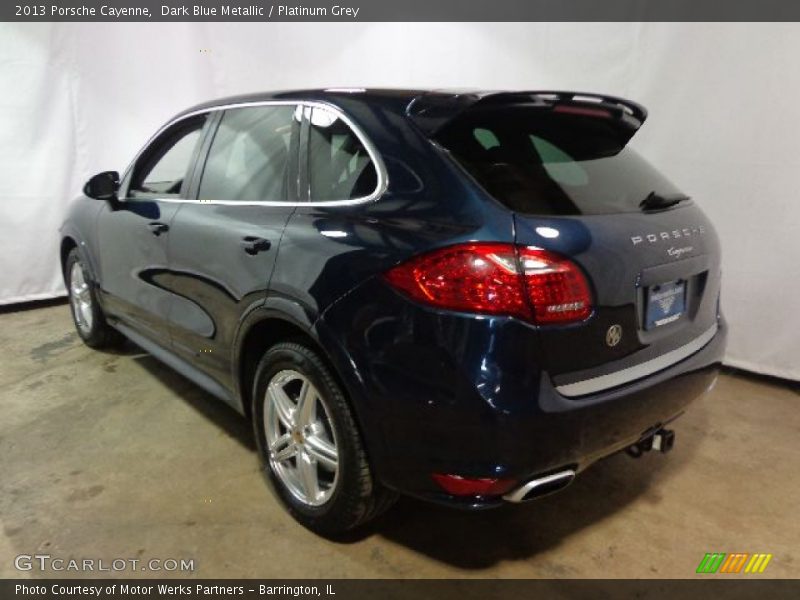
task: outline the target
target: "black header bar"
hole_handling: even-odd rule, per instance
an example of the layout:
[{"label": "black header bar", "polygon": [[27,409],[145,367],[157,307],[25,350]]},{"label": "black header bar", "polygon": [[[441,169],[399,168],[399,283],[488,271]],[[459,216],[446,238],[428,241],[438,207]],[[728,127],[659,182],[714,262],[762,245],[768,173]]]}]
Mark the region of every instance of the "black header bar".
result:
[{"label": "black header bar", "polygon": [[295,3],[280,3],[262,0],[244,0],[240,2],[223,2],[211,0],[195,0],[191,2],[140,0],[29,1],[11,0],[0,4],[0,21],[41,22],[67,21],[144,22],[174,21],[267,22],[271,21],[294,22],[310,21],[323,22],[389,22],[393,21],[426,22],[580,21],[591,22],[648,21],[693,22],[755,22],[800,21],[800,2],[793,0],[340,0],[301,0]]},{"label": "black header bar", "polygon": [[166,598],[203,599],[234,598],[240,600],[288,599],[297,600],[362,600],[367,598],[399,600],[510,600],[520,598],[569,598],[593,600],[598,598],[641,599],[712,597],[721,600],[732,598],[743,600],[758,597],[779,600],[783,598],[797,598],[800,591],[800,581],[757,579],[745,576],[735,578],[710,576],[706,579],[684,580],[343,580],[250,580],[234,579],[212,580],[178,579],[169,580],[103,579],[40,579],[0,580],[0,597],[5,600],[24,599],[83,600],[87,598],[152,600]]}]

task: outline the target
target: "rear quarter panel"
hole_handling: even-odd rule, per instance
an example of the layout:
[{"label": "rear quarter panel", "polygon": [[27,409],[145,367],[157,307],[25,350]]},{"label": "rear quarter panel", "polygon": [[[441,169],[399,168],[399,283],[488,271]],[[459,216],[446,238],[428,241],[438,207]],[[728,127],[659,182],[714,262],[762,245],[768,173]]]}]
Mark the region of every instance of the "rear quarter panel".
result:
[{"label": "rear quarter panel", "polygon": [[[304,314],[293,316],[293,321],[314,323],[313,332],[322,344],[350,397],[370,454],[380,473],[386,456],[381,422],[391,408],[392,397],[373,393],[372,361],[364,356],[372,346],[371,336],[383,337],[385,319],[410,304],[380,280],[382,273],[410,256],[443,246],[474,240],[514,242],[513,213],[488,199],[449,161],[394,108],[351,106],[340,105],[381,154],[389,184],[384,194],[375,201],[346,206],[299,206],[289,219],[283,234],[267,300],[268,307],[283,302],[296,305]],[[412,324],[406,319],[393,319],[391,339],[382,338],[382,355],[418,364],[427,356],[442,355],[432,346],[430,353],[410,358],[406,351],[418,347],[398,345],[394,341],[416,335],[420,324]],[[439,376],[438,386],[447,385],[447,374],[437,371],[439,361],[434,359],[420,375],[426,382]],[[462,334],[455,332],[426,338],[425,343],[451,345]],[[331,310],[330,322],[324,317]],[[416,387],[409,382],[412,394]]]},{"label": "rear quarter panel", "polygon": [[396,108],[343,102],[339,105],[371,141],[385,163],[388,186],[383,195],[375,201],[345,206],[299,206],[291,216],[283,233],[276,265],[270,285],[270,295],[296,299],[313,323],[332,303],[361,283],[413,255],[436,247],[472,240],[513,242],[513,217],[509,211],[491,202],[487,203],[481,192],[465,180],[459,169],[443,158],[430,141],[420,134]]}]

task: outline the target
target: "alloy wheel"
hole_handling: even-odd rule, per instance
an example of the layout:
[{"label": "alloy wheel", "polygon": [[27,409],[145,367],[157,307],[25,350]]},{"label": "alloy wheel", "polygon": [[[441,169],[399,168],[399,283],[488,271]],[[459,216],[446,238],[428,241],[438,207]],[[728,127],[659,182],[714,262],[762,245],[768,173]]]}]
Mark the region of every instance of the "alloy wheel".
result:
[{"label": "alloy wheel", "polygon": [[299,501],[309,506],[321,506],[331,498],[338,482],[339,464],[337,444],[330,413],[325,400],[308,378],[296,370],[280,370],[274,375],[267,386],[264,402],[264,423],[269,463],[273,472],[290,493]]},{"label": "alloy wheel", "polygon": [[72,265],[70,272],[70,285],[69,292],[70,300],[76,324],[82,333],[87,335],[91,332],[93,324],[93,302],[89,284],[85,277],[80,262],[76,261]]}]

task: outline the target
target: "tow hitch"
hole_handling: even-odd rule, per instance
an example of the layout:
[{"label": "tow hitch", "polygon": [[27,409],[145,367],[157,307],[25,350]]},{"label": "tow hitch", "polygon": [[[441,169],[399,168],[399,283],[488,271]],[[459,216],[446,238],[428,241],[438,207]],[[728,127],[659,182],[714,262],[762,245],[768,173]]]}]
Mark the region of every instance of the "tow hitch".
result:
[{"label": "tow hitch", "polygon": [[674,430],[662,429],[657,430],[653,434],[648,436],[633,444],[626,449],[627,454],[634,458],[639,458],[646,452],[653,450],[659,451],[662,453],[666,453],[670,451],[674,445],[675,435]]}]

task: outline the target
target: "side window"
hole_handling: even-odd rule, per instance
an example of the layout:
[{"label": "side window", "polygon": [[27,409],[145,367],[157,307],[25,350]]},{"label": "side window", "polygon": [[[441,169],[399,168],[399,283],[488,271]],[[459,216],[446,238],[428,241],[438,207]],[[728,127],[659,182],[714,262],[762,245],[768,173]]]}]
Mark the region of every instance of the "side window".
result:
[{"label": "side window", "polygon": [[132,178],[129,193],[134,196],[178,197],[180,194],[194,154],[200,139],[206,115],[196,118],[192,118],[178,124],[160,136],[145,152],[136,163]]},{"label": "side window", "polygon": [[311,113],[308,144],[308,172],[311,201],[325,201],[355,199],[368,196],[376,190],[378,181],[376,168],[363,144],[349,126],[333,112],[322,108],[314,107]]},{"label": "side window", "polygon": [[299,130],[300,111],[293,105],[280,106],[265,106],[230,109],[225,112],[213,139],[202,175],[199,191],[199,200],[283,201],[287,199],[289,168],[289,157],[293,132]]}]

